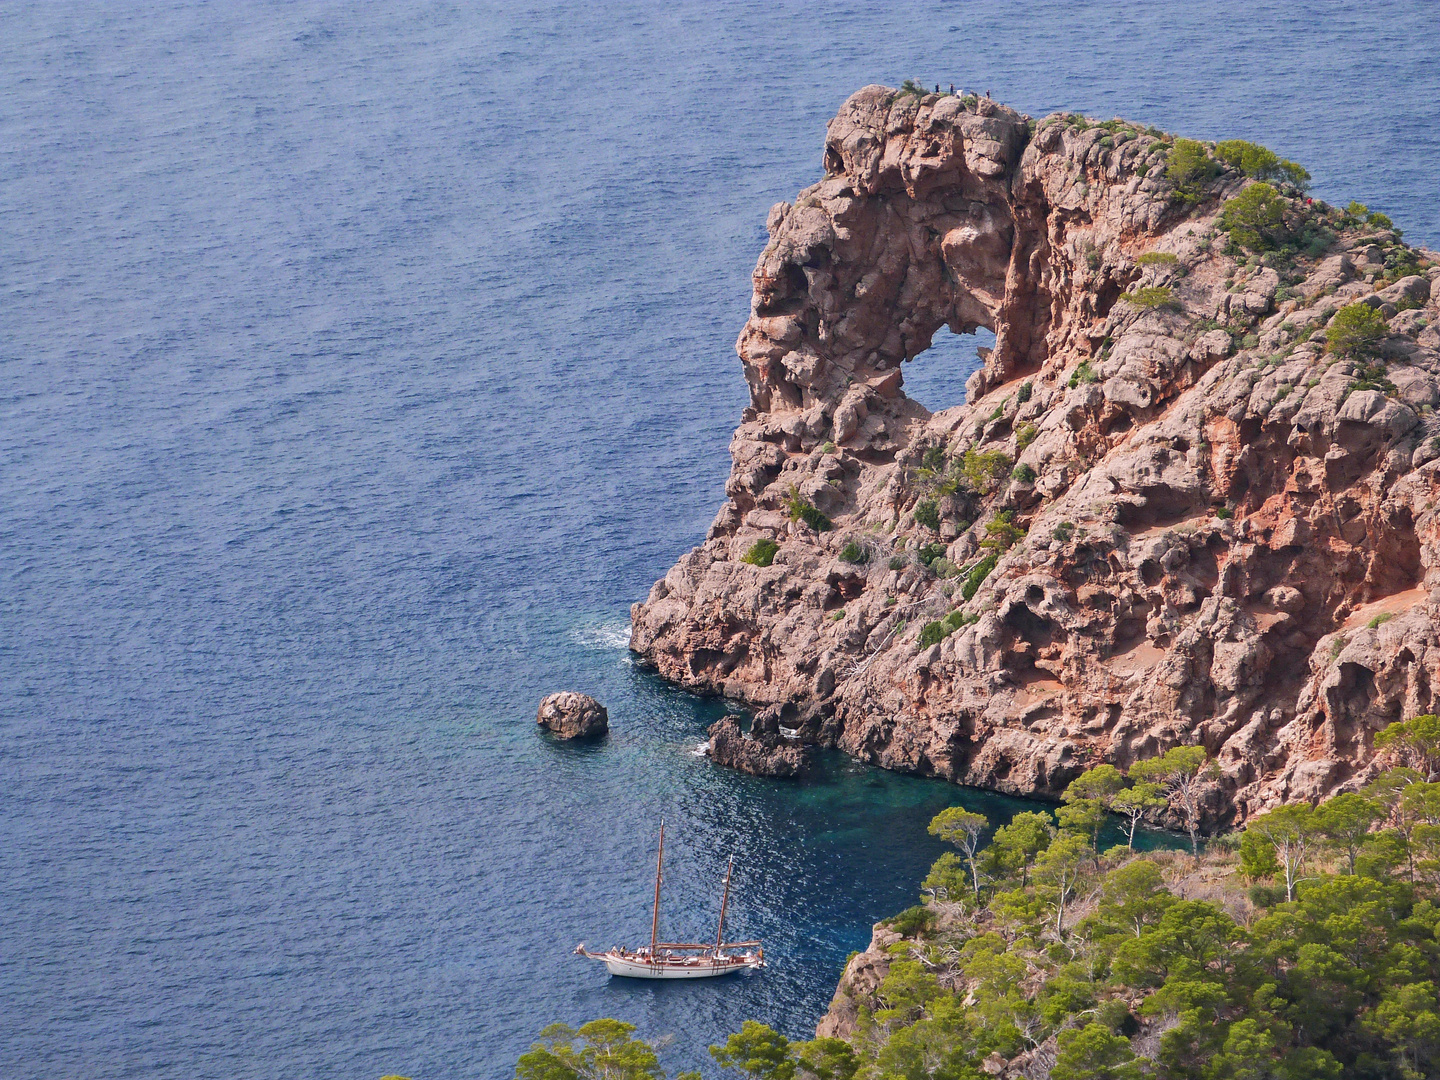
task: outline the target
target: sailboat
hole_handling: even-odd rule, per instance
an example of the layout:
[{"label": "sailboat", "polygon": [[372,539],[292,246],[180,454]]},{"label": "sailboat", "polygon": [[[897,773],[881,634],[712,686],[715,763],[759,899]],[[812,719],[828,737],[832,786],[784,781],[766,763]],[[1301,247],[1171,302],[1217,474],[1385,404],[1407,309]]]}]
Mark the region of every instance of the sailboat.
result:
[{"label": "sailboat", "polygon": [[658,938],[664,842],[664,823],[662,819],[657,860],[651,942],[648,946],[633,951],[617,946],[600,953],[588,951],[582,941],[574,951],[576,955],[603,962],[611,975],[650,979],[690,979],[710,977],[765,967],[763,949],[759,941],[724,942],[723,936],[733,862],[733,855],[728,861],[716,938],[713,943],[683,943],[661,942]]}]

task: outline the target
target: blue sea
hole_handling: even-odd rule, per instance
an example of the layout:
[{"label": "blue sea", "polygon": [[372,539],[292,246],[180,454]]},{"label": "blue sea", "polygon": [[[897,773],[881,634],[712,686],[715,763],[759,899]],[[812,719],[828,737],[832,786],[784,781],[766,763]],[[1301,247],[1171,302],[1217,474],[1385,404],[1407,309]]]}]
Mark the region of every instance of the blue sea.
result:
[{"label": "blue sea", "polygon": [[[747,397],[732,345],[744,321],[767,208],[819,178],[824,124],[856,87],[911,78],[985,91],[1035,115],[1058,109],[1138,119],[1193,136],[1253,138],[1310,167],[1318,196],[1385,210],[1413,240],[1440,247],[1440,80],[1433,4],[1075,2],[707,3],[236,3],[12,0],[0,7],[0,1078],[502,1078],[544,1024],[615,1015],[662,1043],[668,1069],[705,1065],[705,1046],[752,1017],[803,1038],[825,1008],[848,952],[866,945],[872,921],[909,905],[938,846],[923,831],[933,812],[961,802],[1002,821],[1019,803],[826,758],[821,776],[796,785],[718,771],[694,751],[725,704],[688,697],[634,666],[626,650],[628,609],[704,531],[723,498],[728,439]],[[725,857],[737,856],[731,928],[764,938],[770,970],[719,984],[626,983],[570,955],[572,947],[645,939],[656,827],[668,827],[665,924],[675,936],[712,933]],[[563,746],[536,733],[538,698],[561,687],[592,692],[610,707],[613,733],[600,743]],[[906,377],[913,395],[936,408],[961,401],[976,341],[946,336]]]}]

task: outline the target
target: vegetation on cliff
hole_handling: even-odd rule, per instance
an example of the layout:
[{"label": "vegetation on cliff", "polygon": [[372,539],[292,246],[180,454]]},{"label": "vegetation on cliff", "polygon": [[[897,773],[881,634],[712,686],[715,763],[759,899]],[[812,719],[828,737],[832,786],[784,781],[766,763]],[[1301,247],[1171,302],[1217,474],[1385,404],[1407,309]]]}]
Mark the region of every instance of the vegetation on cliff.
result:
[{"label": "vegetation on cliff", "polygon": [[[1375,741],[1394,765],[1363,788],[1321,804],[1277,806],[1198,855],[1095,848],[1106,814],[1168,802],[1183,813],[1189,784],[1209,767],[1202,750],[1125,774],[1103,764],[1072,782],[1060,809],[1019,814],[983,845],[986,819],[960,807],[937,814],[930,831],[958,848],[937,860],[923,884],[923,902],[879,926],[870,950],[851,961],[831,1012],[848,1003],[852,1020],[836,1029],[846,1034],[796,1043],[753,1021],[711,1052],[719,1066],[762,1080],[979,1080],[987,1076],[1090,1080],[1154,1077],[1158,1080],[1312,1080],[1326,1077],[1420,1080],[1440,1070],[1440,807],[1440,718],[1424,716],[1386,728]],[[627,1048],[628,1071],[583,1071],[575,1032],[553,1027],[516,1070],[521,1080],[571,1080],[589,1076],[660,1077],[653,1057]],[[596,1032],[624,1047],[632,1029]]]},{"label": "vegetation on cliff", "polygon": [[[1372,777],[1370,734],[1398,716],[1439,710],[1432,677],[1440,655],[1440,268],[1434,253],[1406,245],[1389,219],[1356,202],[1342,209],[1308,195],[1306,170],[1255,142],[1184,140],[1119,118],[1098,123],[1070,113],[1032,120],[992,100],[962,101],[913,83],[900,92],[875,85],[853,94],[826,129],[823,180],[771,210],[747,323],[737,345],[752,398],[735,433],[725,502],[709,532],[633,610],[631,646],[643,662],[684,687],[765,708],[782,702],[795,743],[837,748],[873,764],[1013,793],[1058,798],[1082,761],[1128,765],[1186,742],[1203,742],[1219,765],[1199,804],[1206,830],[1241,821],[1281,800],[1317,801]],[[996,334],[961,403],[908,398],[908,373],[937,336],[984,326]],[[763,538],[782,553],[761,560]]]},{"label": "vegetation on cliff", "polygon": [[[753,1021],[711,1053],[721,1067],[777,1080],[1031,1078],[1416,1078],[1440,1075],[1440,720],[1427,715],[1370,736],[1396,716],[1432,711],[1438,608],[1431,600],[1440,541],[1440,267],[1367,206],[1334,207],[1306,196],[1307,171],[1252,142],[1203,143],[1071,114],[1033,121],[989,102],[956,104],[911,83],[901,94],[871,86],[850,99],[827,132],[824,181],[773,210],[740,352],[753,397],[734,442],[729,500],[708,537],[635,611],[633,649],[686,687],[789,703],[800,735],[891,767],[1066,800],[997,828],[960,807],[937,816],[930,830],[956,847],[931,867],[920,903],[878,926],[871,948],[851,959],[818,1039],[797,1044]],[[932,414],[905,398],[897,373],[945,325],[997,333],[964,403]],[[1135,853],[1136,829],[1158,817],[1189,832],[1190,852]],[[733,564],[756,533],[784,536],[787,558],[767,576]],[[1100,851],[1101,825],[1115,816],[1132,843]],[[1226,820],[1247,826],[1200,851],[1198,833]],[[878,556],[863,565],[837,556],[853,534]]]},{"label": "vegetation on cliff", "polygon": [[1278,806],[1200,856],[1094,849],[1096,811],[1137,787],[1106,765],[1074,782],[1055,821],[1046,813],[1021,814],[980,849],[975,815],[953,809],[937,816],[933,829],[961,849],[938,860],[924,884],[926,900],[876,935],[883,978],[858,1000],[851,1039],[858,1075],[875,1078],[1049,1076],[1056,1080],[1148,1076],[1192,1080],[1336,1077],[1415,1078],[1433,1076],[1440,1063],[1440,906],[1440,784],[1425,780],[1440,743],[1440,721],[1425,716],[1388,730],[1381,742],[1404,760],[1362,789],[1319,806]]}]

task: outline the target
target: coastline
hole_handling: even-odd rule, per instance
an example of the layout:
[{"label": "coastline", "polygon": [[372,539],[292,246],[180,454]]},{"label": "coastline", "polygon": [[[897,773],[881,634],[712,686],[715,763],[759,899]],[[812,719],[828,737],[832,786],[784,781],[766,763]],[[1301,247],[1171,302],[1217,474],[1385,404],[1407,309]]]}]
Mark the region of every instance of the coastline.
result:
[{"label": "coastline", "polygon": [[[1129,765],[1181,745],[1204,745],[1223,771],[1206,795],[1205,828],[1233,826],[1281,801],[1354,789],[1375,773],[1370,737],[1397,715],[1429,711],[1427,672],[1440,657],[1430,585],[1440,541],[1435,515],[1440,401],[1431,254],[1405,246],[1384,215],[1338,210],[1303,195],[1303,170],[1289,162],[1267,166],[1294,179],[1256,179],[1209,147],[1121,120],[1099,124],[1069,113],[1033,120],[993,101],[868,87],[851,96],[827,130],[824,180],[771,211],[749,319],[737,345],[752,398],[733,440],[729,497],[706,537],[632,611],[631,649],[669,681],[754,708],[759,742],[778,754],[792,743],[837,747],[865,762],[1007,793],[1055,796],[1090,763]],[[988,325],[998,344],[969,384],[969,403],[932,414],[903,394],[903,372],[945,325],[957,333]],[[1363,302],[1385,319],[1374,362],[1335,353],[1325,335],[1336,310]],[[1228,206],[1268,196],[1288,239],[1248,250],[1223,228]],[[1193,147],[1195,177],[1177,179],[1168,163],[1177,146]]]}]

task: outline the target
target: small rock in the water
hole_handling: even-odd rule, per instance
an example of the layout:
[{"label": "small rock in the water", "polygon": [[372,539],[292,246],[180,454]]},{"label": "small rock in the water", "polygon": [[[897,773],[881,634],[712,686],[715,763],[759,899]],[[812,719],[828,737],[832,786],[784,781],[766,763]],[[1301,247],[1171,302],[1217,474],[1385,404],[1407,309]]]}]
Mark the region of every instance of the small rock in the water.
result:
[{"label": "small rock in the water", "polygon": [[709,757],[718,764],[754,775],[779,778],[803,776],[809,764],[807,748],[801,745],[788,743],[776,733],[753,731],[750,735],[742,733],[738,719],[731,714],[723,717],[710,727]]},{"label": "small rock in the water", "polygon": [[560,738],[565,739],[602,735],[608,732],[608,713],[605,707],[592,697],[578,692],[566,691],[549,695],[541,701],[537,715],[537,723]]}]

